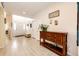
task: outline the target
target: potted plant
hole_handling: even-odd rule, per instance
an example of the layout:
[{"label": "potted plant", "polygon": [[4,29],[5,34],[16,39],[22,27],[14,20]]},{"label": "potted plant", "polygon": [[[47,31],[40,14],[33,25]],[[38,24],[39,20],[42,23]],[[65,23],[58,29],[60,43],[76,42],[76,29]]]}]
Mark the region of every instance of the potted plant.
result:
[{"label": "potted plant", "polygon": [[47,31],[47,29],[49,25],[41,24],[40,27],[42,31]]}]

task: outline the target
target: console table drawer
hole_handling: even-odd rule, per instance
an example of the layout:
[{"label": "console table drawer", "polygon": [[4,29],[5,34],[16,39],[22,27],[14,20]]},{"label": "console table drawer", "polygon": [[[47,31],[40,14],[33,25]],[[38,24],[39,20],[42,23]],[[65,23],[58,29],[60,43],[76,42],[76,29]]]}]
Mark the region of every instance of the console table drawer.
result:
[{"label": "console table drawer", "polygon": [[53,36],[53,38],[49,36],[47,36],[46,39],[47,40],[54,42],[55,42],[55,38]]}]

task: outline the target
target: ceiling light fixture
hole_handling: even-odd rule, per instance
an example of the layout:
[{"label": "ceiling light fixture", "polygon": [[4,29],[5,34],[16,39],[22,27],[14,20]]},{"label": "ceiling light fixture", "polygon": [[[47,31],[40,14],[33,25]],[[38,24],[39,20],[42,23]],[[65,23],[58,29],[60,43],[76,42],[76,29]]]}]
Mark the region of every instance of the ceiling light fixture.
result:
[{"label": "ceiling light fixture", "polygon": [[26,13],[27,12],[23,12],[24,16]]}]

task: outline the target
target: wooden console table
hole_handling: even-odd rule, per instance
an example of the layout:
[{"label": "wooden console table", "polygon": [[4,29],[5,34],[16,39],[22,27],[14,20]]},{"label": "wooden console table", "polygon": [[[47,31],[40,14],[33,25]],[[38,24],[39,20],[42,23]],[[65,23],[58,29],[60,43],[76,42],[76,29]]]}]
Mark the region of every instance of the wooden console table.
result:
[{"label": "wooden console table", "polygon": [[[40,45],[44,46],[45,47],[58,54],[59,55],[63,56],[67,55],[67,33],[53,32],[48,32],[40,31]],[[48,41],[49,41],[49,42],[48,43]]]}]

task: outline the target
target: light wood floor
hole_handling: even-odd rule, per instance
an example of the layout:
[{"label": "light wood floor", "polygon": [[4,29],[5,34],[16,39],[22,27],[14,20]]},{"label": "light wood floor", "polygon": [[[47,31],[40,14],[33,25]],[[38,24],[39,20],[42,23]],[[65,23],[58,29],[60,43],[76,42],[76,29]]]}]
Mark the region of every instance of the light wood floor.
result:
[{"label": "light wood floor", "polygon": [[8,41],[8,46],[7,44],[6,48],[2,49],[0,49],[0,55],[5,56],[58,56],[58,55],[52,52],[46,48],[42,46],[40,46],[39,41],[35,39],[22,37],[14,37],[13,39]]}]

